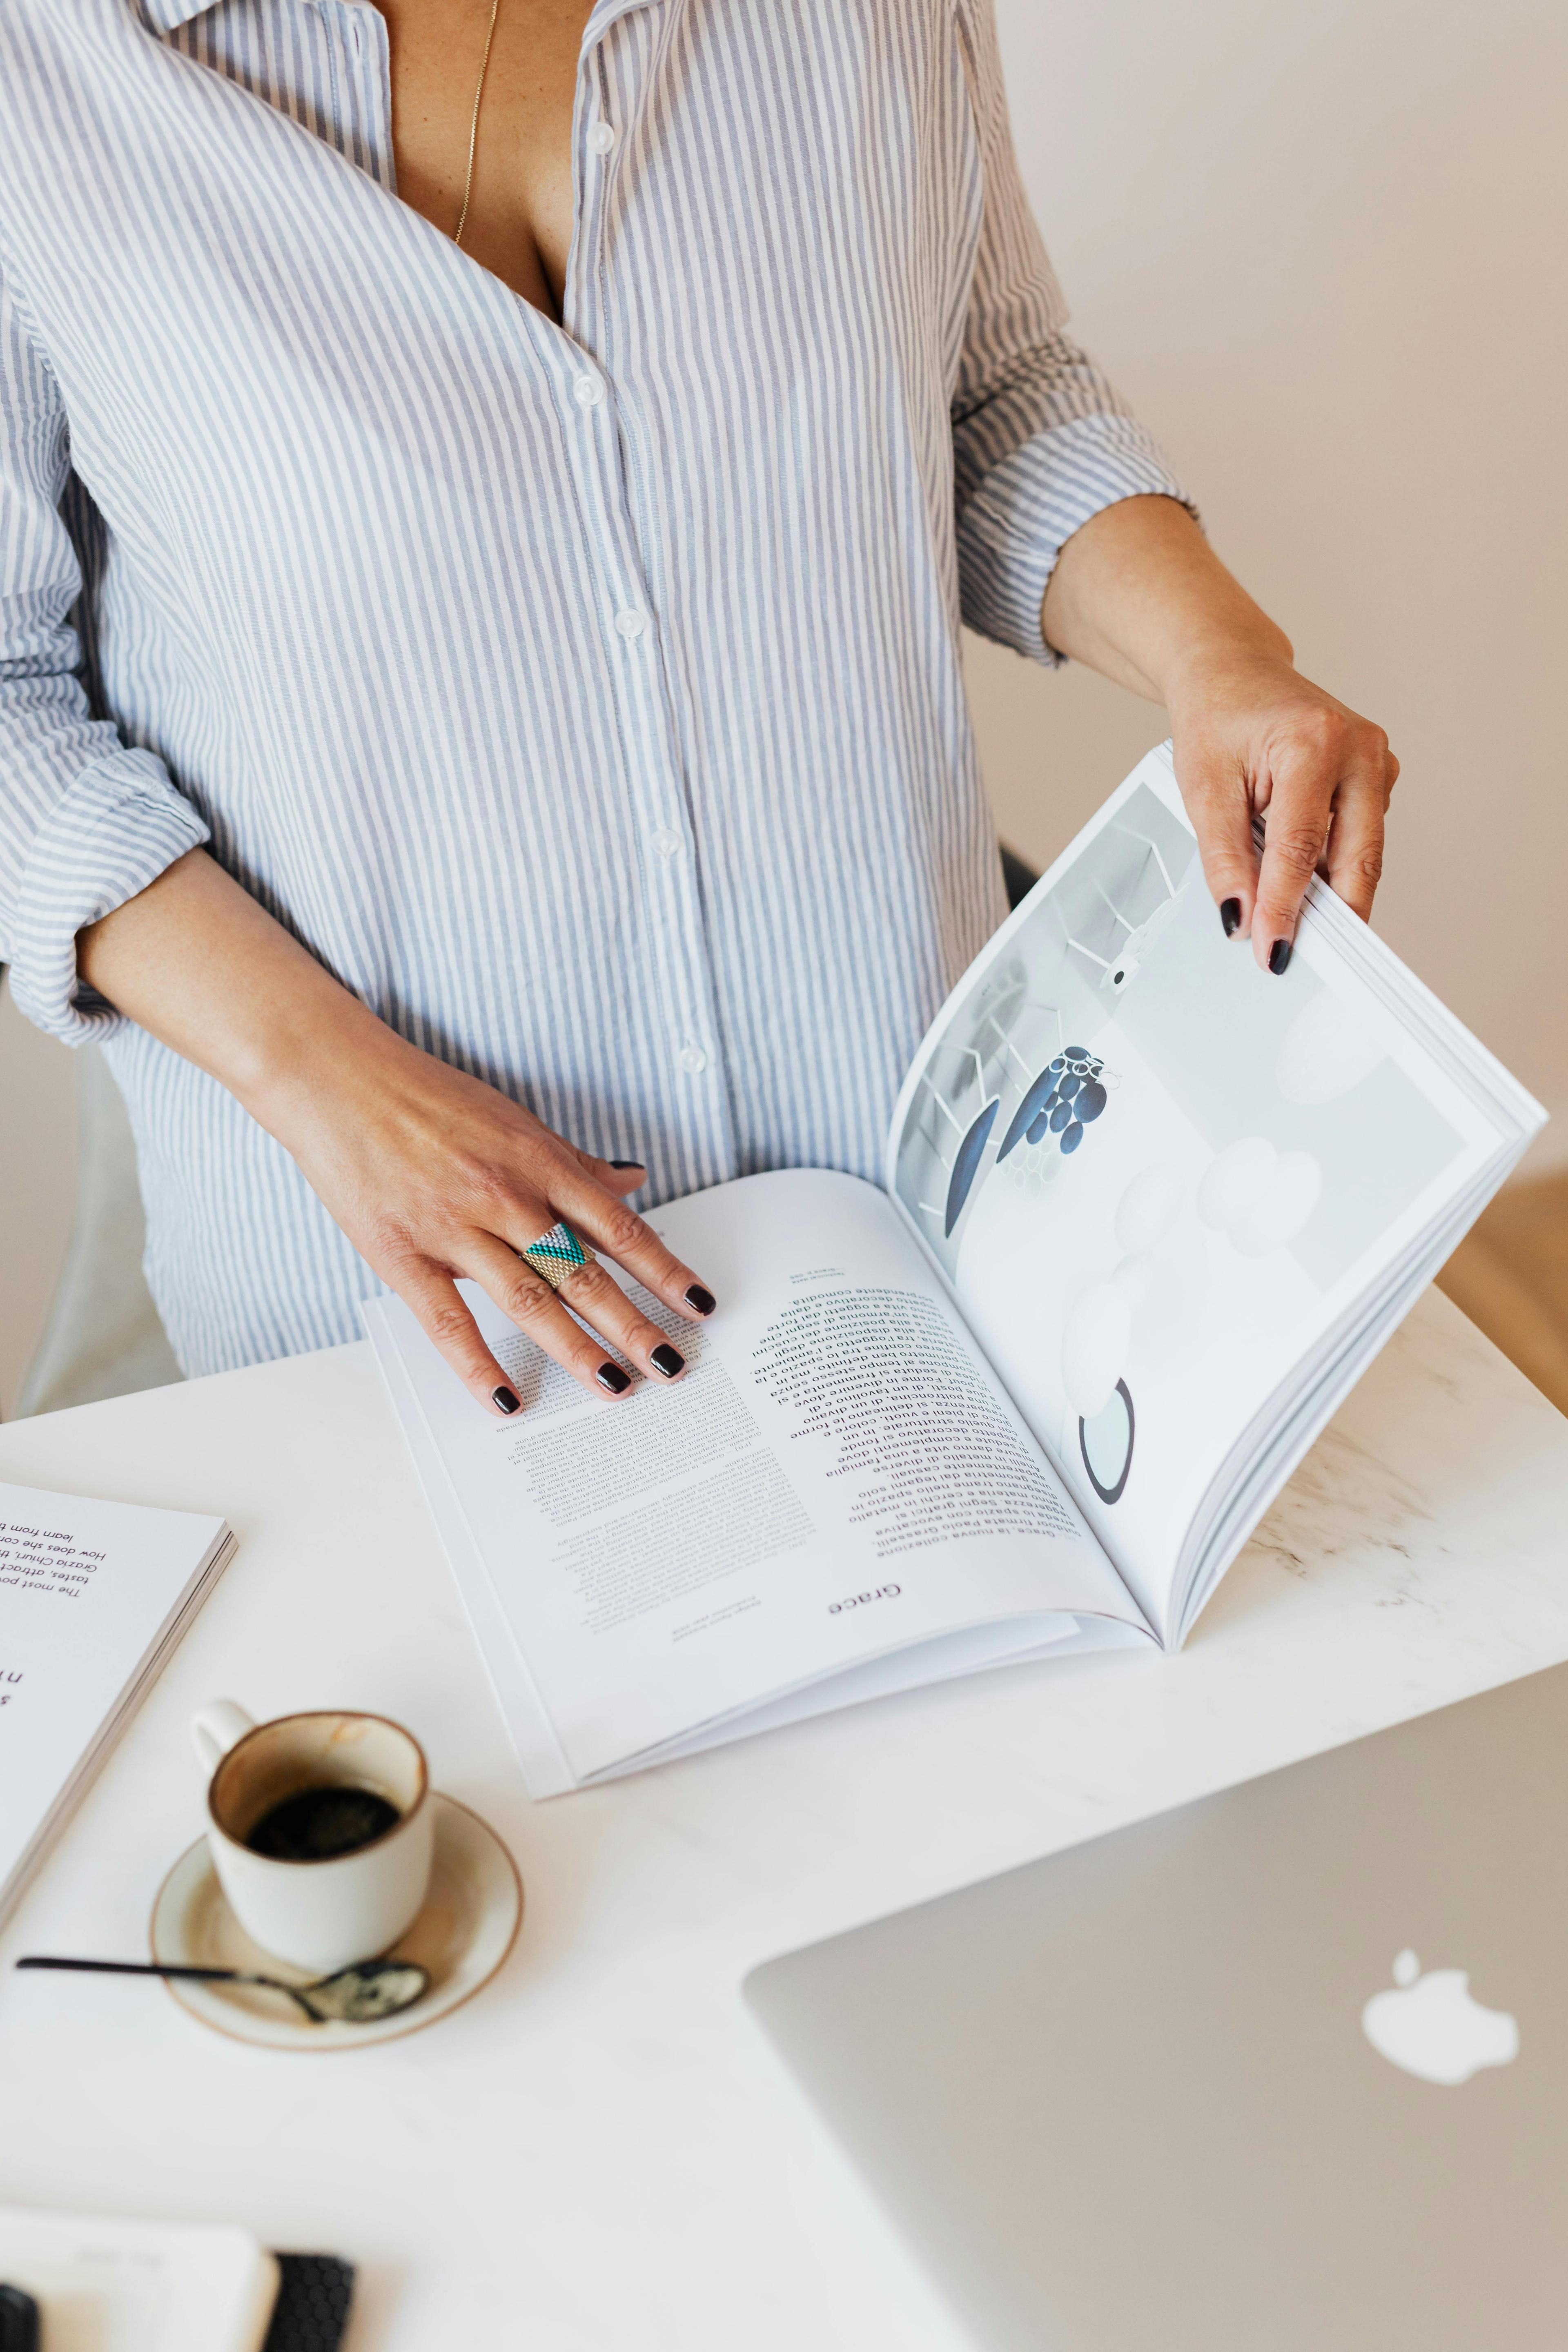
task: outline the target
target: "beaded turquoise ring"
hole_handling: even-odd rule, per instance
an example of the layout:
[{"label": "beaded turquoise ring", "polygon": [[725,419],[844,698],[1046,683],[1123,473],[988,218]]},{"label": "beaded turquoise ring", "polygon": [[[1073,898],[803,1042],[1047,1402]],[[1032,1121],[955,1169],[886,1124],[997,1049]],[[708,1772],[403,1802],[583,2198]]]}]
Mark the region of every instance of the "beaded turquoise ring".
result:
[{"label": "beaded turquoise ring", "polygon": [[559,1221],[531,1245],[518,1254],[553,1290],[559,1290],[565,1279],[594,1260],[594,1254],[586,1248],[568,1225]]}]

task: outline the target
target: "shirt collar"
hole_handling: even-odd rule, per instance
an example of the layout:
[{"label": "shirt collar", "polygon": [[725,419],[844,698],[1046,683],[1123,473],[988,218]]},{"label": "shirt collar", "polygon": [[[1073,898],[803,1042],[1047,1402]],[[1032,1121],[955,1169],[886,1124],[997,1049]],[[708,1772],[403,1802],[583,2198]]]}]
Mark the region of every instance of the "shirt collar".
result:
[{"label": "shirt collar", "polygon": [[[140,0],[142,11],[158,33],[167,35],[206,12],[216,4],[216,0]],[[313,5],[315,0],[306,0],[306,5]]]},{"label": "shirt collar", "polygon": [[[216,0],[140,0],[142,10],[158,32],[166,35],[208,11]],[[587,47],[604,33],[614,20],[647,4],[647,0],[596,0],[584,32],[584,47]],[[317,0],[304,0],[304,5],[317,5]]]}]

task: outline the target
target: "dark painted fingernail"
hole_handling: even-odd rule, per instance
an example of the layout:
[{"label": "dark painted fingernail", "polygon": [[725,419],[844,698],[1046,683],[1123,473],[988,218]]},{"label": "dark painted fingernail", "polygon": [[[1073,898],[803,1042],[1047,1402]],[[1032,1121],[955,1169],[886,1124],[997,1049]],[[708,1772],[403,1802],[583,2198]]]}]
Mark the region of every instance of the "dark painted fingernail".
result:
[{"label": "dark painted fingernail", "polygon": [[672,1346],[664,1343],[651,1351],[650,1361],[667,1379],[674,1379],[685,1367],[685,1358]]},{"label": "dark painted fingernail", "polygon": [[492,1401],[503,1414],[510,1415],[520,1410],[520,1400],[509,1387],[500,1385],[492,1392]]},{"label": "dark painted fingernail", "polygon": [[607,1163],[617,1171],[646,1167],[647,1163],[639,1160],[616,1159]]},{"label": "dark painted fingernail", "polygon": [[716,1301],[712,1294],[704,1286],[695,1283],[685,1293],[686,1301],[700,1315],[705,1317],[710,1315],[715,1310]]},{"label": "dark painted fingernail", "polygon": [[620,1395],[630,1387],[630,1377],[622,1368],[611,1361],[606,1360],[598,1367],[595,1377],[599,1384],[612,1394]]},{"label": "dark painted fingernail", "polygon": [[1268,960],[1269,971],[1277,976],[1284,973],[1290,961],[1293,944],[1286,939],[1277,939],[1270,949]]},{"label": "dark painted fingernail", "polygon": [[1234,937],[1240,926],[1242,911],[1240,898],[1232,895],[1221,903],[1219,912],[1225,934],[1227,939]]}]

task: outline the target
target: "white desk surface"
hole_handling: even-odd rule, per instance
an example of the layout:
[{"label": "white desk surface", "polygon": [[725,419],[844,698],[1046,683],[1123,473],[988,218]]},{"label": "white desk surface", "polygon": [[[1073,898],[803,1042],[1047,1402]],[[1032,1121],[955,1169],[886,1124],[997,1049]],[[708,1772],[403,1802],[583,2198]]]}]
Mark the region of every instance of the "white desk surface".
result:
[{"label": "white desk surface", "polygon": [[426,1744],[437,1782],[481,1811],[511,1844],[528,1888],[523,1936],[501,1976],[475,2002],[421,2035],[341,2057],[267,2054],[205,2032],[153,1984],[0,1974],[0,2200],[246,2223],[275,2247],[339,2251],[361,2266],[352,2352],[803,2352],[835,2347],[948,2352],[965,2342],[802,2105],[741,2005],[741,1978],[760,1958],[1568,1656],[1568,1423],[1436,1292],[1363,1381],[1268,1517],[1178,1659],[1109,1656],[1011,1669],[838,1715],[535,1808],[528,1801],[367,1347],[351,1347],[0,1428],[0,1477],[227,1515],[240,1551],[0,1940],[0,1970],[24,1949],[142,1956],[151,1898],[172,1857],[201,1830],[200,1789],[184,1725],[200,1701],[234,1696],[258,1716],[329,1704],[369,1706],[409,1722]]}]

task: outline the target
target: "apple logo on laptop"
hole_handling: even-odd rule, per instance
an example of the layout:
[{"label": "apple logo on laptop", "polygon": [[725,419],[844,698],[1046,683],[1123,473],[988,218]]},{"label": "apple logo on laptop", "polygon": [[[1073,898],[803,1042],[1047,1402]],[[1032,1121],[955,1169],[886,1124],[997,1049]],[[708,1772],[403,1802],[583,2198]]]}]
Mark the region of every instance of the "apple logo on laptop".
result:
[{"label": "apple logo on laptop", "polygon": [[1483,2067],[1505,2065],[1516,2059],[1520,2046],[1519,2024],[1511,2014],[1485,2007],[1469,1992],[1468,1971],[1447,1968],[1422,1973],[1416,1953],[1405,1948],[1392,1963],[1396,1989],[1381,1990],[1366,2002],[1362,2014],[1363,2030],[1373,2049],[1393,2063],[1421,2079],[1447,2086],[1460,2085]]}]

